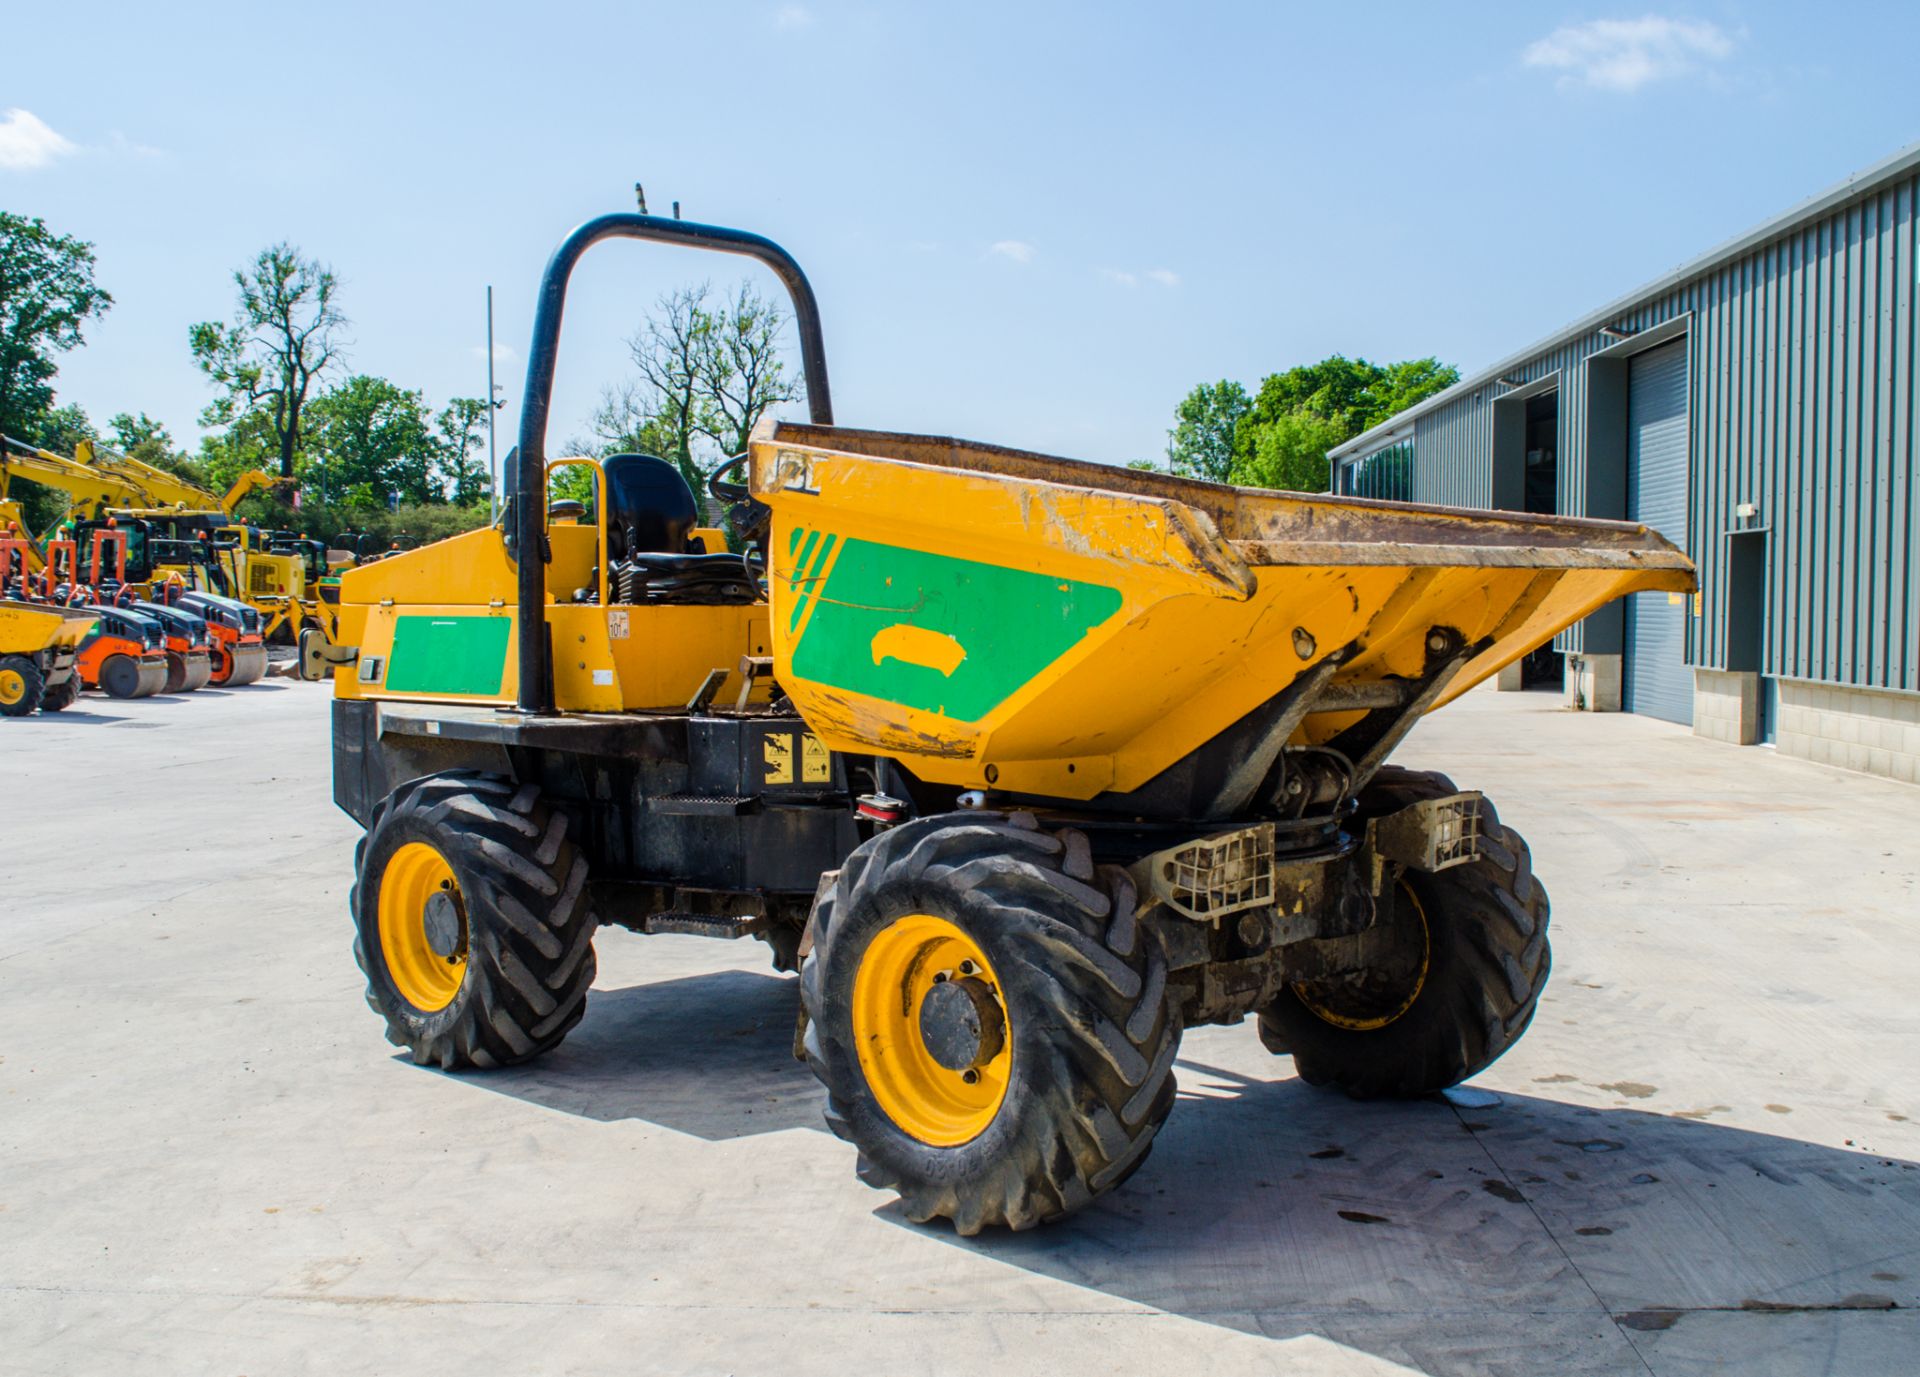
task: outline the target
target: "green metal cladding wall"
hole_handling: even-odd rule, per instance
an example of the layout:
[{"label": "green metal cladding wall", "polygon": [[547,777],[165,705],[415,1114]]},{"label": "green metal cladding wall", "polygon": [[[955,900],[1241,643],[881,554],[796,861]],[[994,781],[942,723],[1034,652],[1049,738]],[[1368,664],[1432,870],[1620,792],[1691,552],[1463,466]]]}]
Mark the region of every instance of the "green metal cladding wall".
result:
[{"label": "green metal cladding wall", "polygon": [[[1757,503],[1757,525],[1770,527],[1763,673],[1857,686],[1920,690],[1920,509],[1915,493],[1916,289],[1920,178],[1908,173],[1616,317],[1614,323],[1639,333],[1689,313],[1690,519],[1683,540],[1702,571],[1703,614],[1689,622],[1688,662],[1717,668],[1726,664],[1726,532],[1740,526],[1736,505]],[[1415,419],[1413,500],[1483,507],[1492,502],[1493,401],[1507,389],[1492,384]],[[1596,333],[1507,370],[1504,376],[1523,385],[1558,373],[1560,510],[1585,511],[1586,359],[1618,342]],[[1580,627],[1561,641],[1563,649],[1581,649]]]}]

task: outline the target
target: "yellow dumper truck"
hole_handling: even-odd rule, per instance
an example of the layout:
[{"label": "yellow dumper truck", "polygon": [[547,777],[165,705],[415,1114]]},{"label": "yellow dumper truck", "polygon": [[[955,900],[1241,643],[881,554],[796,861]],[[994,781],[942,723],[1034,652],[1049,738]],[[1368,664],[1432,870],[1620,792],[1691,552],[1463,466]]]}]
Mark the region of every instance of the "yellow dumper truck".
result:
[{"label": "yellow dumper truck", "polygon": [[[1173,1063],[1183,1027],[1245,1019],[1308,1080],[1361,1096],[1420,1096],[1460,1082],[1497,1059],[1527,1027],[1549,970],[1548,905],[1523,841],[1479,794],[1386,763],[1412,724],[1619,595],[1693,587],[1688,560],[1642,526],[1239,489],[939,438],[835,427],[817,307],[800,267],[771,241],[736,230],[617,214],[584,224],[556,252],[541,287],[521,427],[500,524],[342,574],[332,669],[336,802],[365,826],[352,899],[357,955],[389,1038],[420,1062],[456,1071],[522,1062],[556,1045],[583,1015],[599,928],[759,939],[801,982],[797,1047],[827,1090],[827,1124],[858,1149],[860,1174],[919,1219],[1022,1228],[1072,1212],[1137,1170],[1174,1101]],[[723,550],[675,468],[647,455],[547,462],[544,441],[567,279],[588,246],[618,236],[742,254],[771,267],[793,296],[812,423],[766,423],[709,489],[732,506],[745,548]],[[588,464],[598,493],[591,511],[549,500],[549,475],[562,464]]]}]

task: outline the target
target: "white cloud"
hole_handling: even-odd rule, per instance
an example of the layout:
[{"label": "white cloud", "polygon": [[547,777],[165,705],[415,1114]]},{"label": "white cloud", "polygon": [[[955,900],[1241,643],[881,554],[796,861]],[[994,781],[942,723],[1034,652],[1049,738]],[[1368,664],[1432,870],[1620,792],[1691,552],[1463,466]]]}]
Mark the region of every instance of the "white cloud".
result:
[{"label": "white cloud", "polygon": [[1139,272],[1107,267],[1101,267],[1096,270],[1102,278],[1117,285],[1128,288],[1134,288],[1143,280],[1168,288],[1178,287],[1181,280],[1177,273],[1163,267],[1159,267]]},{"label": "white cloud", "polygon": [[812,26],[816,21],[816,16],[806,7],[796,4],[782,5],[773,15],[773,24],[779,30],[796,30]]},{"label": "white cloud", "polygon": [[1651,83],[1685,75],[1707,64],[1723,61],[1733,52],[1734,38],[1711,21],[1675,19],[1651,15],[1635,19],[1598,20],[1564,26],[1529,45],[1521,55],[1524,65],[1559,72],[1559,84],[1629,94]]},{"label": "white cloud", "polygon": [[165,150],[131,140],[119,130],[115,130],[110,133],[107,151],[117,154],[145,159],[163,158],[167,156]]},{"label": "white cloud", "polygon": [[[493,347],[493,361],[497,364],[513,363],[518,356],[515,350],[503,343],[496,342]],[[475,345],[468,348],[471,356],[482,361],[487,359],[487,348],[482,345]]]},{"label": "white cloud", "polygon": [[39,169],[78,151],[75,145],[26,109],[10,108],[0,118],[0,169],[19,171]]},{"label": "white cloud", "polygon": [[1034,246],[1023,241],[1009,239],[995,242],[989,246],[989,253],[1004,257],[1023,266],[1031,263],[1037,254]]}]

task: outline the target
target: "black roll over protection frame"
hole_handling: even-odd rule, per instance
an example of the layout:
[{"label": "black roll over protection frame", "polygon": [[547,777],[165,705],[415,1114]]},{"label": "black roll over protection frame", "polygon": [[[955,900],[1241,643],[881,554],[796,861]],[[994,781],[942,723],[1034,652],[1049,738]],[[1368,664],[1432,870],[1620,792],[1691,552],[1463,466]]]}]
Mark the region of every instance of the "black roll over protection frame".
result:
[{"label": "black roll over protection frame", "polygon": [[553,712],[545,616],[547,548],[544,537],[545,443],[565,300],[572,270],[587,250],[601,241],[616,238],[649,240],[753,258],[771,269],[786,288],[794,309],[811,422],[825,427],[833,423],[823,337],[814,292],[796,260],[772,240],[746,231],[633,213],[615,213],[591,219],[574,229],[554,252],[544,272],[539,290],[519,425],[512,525],[517,550],[518,668],[517,710],[536,715]]}]

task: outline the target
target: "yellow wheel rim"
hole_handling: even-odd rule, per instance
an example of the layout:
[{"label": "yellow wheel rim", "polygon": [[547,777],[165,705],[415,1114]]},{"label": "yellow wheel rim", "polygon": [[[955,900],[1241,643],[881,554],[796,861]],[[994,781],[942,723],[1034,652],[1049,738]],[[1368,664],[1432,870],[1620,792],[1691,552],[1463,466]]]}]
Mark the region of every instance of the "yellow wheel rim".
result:
[{"label": "yellow wheel rim", "polygon": [[380,881],[378,908],[379,937],[385,965],[399,994],[417,1009],[431,1013],[447,1007],[460,990],[466,967],[464,938],[453,957],[437,954],[428,938],[428,902],[443,892],[458,905],[461,893],[450,866],[438,850],[426,843],[412,842],[401,846],[388,862]]},{"label": "yellow wheel rim", "polygon": [[[930,1146],[955,1147],[976,1138],[992,1122],[1006,1094],[1012,1062],[1012,1029],[1008,1027],[998,979],[980,946],[958,926],[942,918],[918,914],[903,916],[873,935],[853,981],[852,1022],[860,1067],[879,1106],[902,1131]],[[935,986],[961,981],[972,1003],[1000,1025],[978,1043],[980,1056],[971,1064],[957,1069],[935,1057],[922,1016]],[[951,993],[937,998],[952,1005]]]},{"label": "yellow wheel rim", "polygon": [[26,685],[24,677],[17,671],[10,669],[0,670],[0,705],[12,706],[21,702],[25,695]]},{"label": "yellow wheel rim", "polygon": [[1420,947],[1414,979],[1405,989],[1377,988],[1362,991],[1358,998],[1343,998],[1344,1010],[1333,1007],[1330,995],[1322,995],[1316,983],[1298,983],[1289,987],[1302,1004],[1325,1023],[1352,1031],[1371,1031],[1386,1027],[1404,1015],[1419,997],[1428,974],[1431,952],[1429,929],[1421,901],[1411,886],[1402,880],[1399,889],[1400,900],[1408,905],[1414,917]]}]

